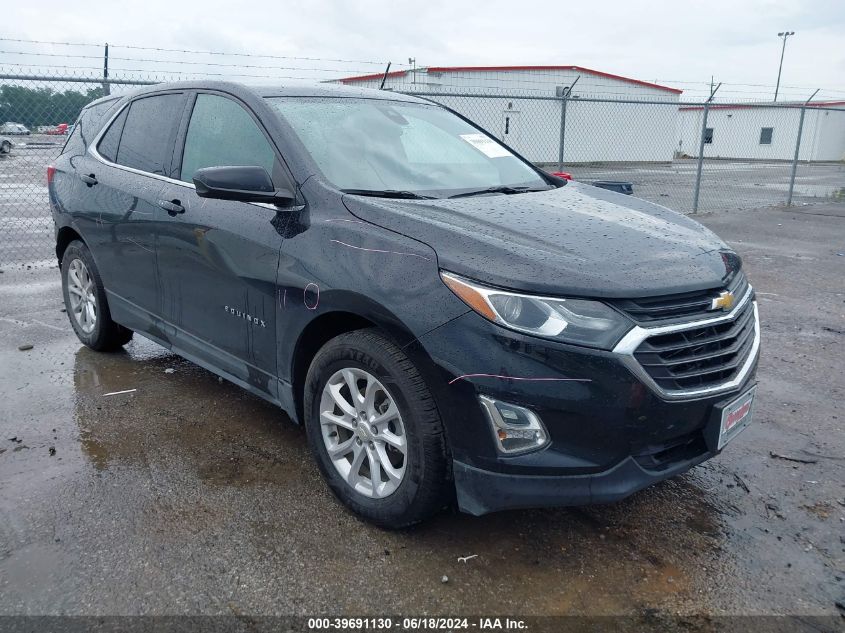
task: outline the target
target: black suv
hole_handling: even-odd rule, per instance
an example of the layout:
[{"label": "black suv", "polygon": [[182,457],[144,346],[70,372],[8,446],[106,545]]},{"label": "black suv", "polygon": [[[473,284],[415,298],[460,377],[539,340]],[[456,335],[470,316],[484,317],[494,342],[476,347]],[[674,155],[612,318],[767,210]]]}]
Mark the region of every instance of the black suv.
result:
[{"label": "black suv", "polygon": [[152,86],[124,96],[103,98],[87,107],[47,177],[67,312],[78,338],[97,351],[119,348],[137,332],[277,405],[306,428],[310,446],[330,489],[355,512],[380,525],[398,527],[419,521],[450,502],[475,515],[506,508],[610,502],[687,469],[718,453],[751,419],[759,341],[757,306],[738,257],[716,236],[689,218],[648,202],[548,175],[460,115],[434,103],[388,92],[331,86],[253,88],[231,83],[199,82]]}]

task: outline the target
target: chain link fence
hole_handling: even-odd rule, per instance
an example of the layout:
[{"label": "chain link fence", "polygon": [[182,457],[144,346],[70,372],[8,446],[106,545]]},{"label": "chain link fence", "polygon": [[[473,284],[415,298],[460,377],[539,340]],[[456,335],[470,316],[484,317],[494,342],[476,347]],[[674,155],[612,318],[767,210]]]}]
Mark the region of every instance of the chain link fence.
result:
[{"label": "chain link fence", "polygon": [[[434,90],[422,84],[391,85],[392,90],[412,94],[444,104],[471,119],[543,169],[568,172],[579,182],[630,182],[634,195],[686,213],[832,201],[845,202],[845,104],[682,102],[671,99],[625,98],[622,94],[574,95],[570,87],[551,95],[512,86],[481,85],[470,91]],[[46,183],[46,169],[60,153],[66,138],[62,124],[72,125],[83,106],[106,93],[124,93],[142,85],[173,79],[152,74],[104,78],[88,71],[72,75],[23,74],[19,69],[0,66],[0,121],[23,125],[28,133],[13,125],[0,126],[0,146],[10,151],[0,154],[0,267],[53,261],[53,237]]]},{"label": "chain link fence", "polygon": [[9,150],[0,154],[0,266],[17,265],[35,266],[46,263],[55,264],[53,225],[50,213],[46,177],[47,166],[53,163],[61,152],[67,137],[65,126],[71,126],[84,106],[106,94],[124,92],[154,81],[133,78],[104,80],[87,74],[49,76],[21,74],[0,66],[0,142]]},{"label": "chain link fence", "polygon": [[442,103],[481,125],[537,165],[550,171],[565,171],[581,182],[631,183],[634,195],[686,213],[807,204],[824,201],[845,202],[845,104],[834,106],[794,104],[726,103],[716,104],[580,97],[572,99],[520,94],[500,95],[458,94],[410,90],[414,94]]}]

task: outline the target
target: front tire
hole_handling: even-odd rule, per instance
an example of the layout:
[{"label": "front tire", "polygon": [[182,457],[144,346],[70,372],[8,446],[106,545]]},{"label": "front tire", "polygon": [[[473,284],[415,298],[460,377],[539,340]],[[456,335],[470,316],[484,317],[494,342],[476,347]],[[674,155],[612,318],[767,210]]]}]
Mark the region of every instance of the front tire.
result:
[{"label": "front tire", "polygon": [[411,360],[395,344],[375,330],[368,329],[343,334],[329,341],[315,356],[306,379],[304,404],[305,424],[310,448],[327,483],[338,499],[360,516],[379,526],[396,529],[422,521],[444,506],[449,477],[448,454],[442,422],[430,391]]},{"label": "front tire", "polygon": [[66,310],[71,324],[79,340],[87,346],[98,351],[110,351],[118,349],[130,341],[133,335],[132,331],[114,322],[111,318],[106,295],[99,273],[89,249],[82,241],[74,240],[68,246],[63,254],[61,266],[63,294]]}]

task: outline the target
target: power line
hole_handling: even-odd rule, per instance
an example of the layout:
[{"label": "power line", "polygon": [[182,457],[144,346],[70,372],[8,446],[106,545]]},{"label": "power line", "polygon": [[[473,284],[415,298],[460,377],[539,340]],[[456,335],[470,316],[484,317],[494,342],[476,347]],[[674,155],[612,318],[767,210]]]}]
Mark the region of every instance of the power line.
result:
[{"label": "power line", "polygon": [[[109,44],[111,49],[119,48],[123,49],[192,54],[275,59],[307,61],[323,61],[339,63],[364,64],[382,66],[386,63],[382,61],[303,57],[295,56],[267,55],[251,53],[246,53],[211,51],[202,51],[187,49],[177,49],[158,47],[150,47],[129,45]],[[76,46],[102,47],[102,44],[59,42],[10,38],[0,38],[0,42],[14,42],[19,43]],[[406,64],[394,64],[401,66],[409,66]]]},{"label": "power line", "polygon": [[0,41],[21,43],[44,44],[52,45],[73,46],[102,47],[102,44],[81,43],[63,42],[46,41],[9,38],[0,38]]},{"label": "power line", "polygon": [[[301,76],[279,75],[267,75],[236,73],[210,73],[200,72],[196,73],[167,69],[163,69],[152,71],[148,69],[130,68],[110,68],[110,74],[112,79],[119,81],[121,77],[119,73],[140,73],[152,78],[170,75],[189,77],[197,76],[202,77],[240,77],[275,80],[279,79],[308,80],[309,78]],[[101,71],[102,67],[96,66],[37,65],[14,65],[20,68],[36,68],[40,70],[90,70]],[[100,76],[90,75],[91,83],[98,83],[103,80]],[[0,69],[4,68],[4,64],[0,64]]]},{"label": "power line", "polygon": [[[193,54],[215,55],[245,57],[251,57],[271,59],[285,59],[305,61],[327,61],[341,63],[352,63],[369,64],[382,66],[387,62],[381,61],[353,60],[342,59],[320,58],[290,56],[268,55],[248,53],[221,52],[211,51],[202,51],[183,49],[174,49],[154,47],[148,47],[124,45],[110,45],[110,47],[137,50],[145,50],[163,52],[169,52]],[[406,64],[395,64],[400,65],[409,66]]]},{"label": "power line", "polygon": [[[228,63],[182,60],[121,57],[110,56],[108,61],[124,61],[144,63],[193,65],[200,66],[227,67],[241,68],[293,70],[305,70],[319,72],[346,73],[353,72],[348,68],[324,68],[302,67],[290,67],[270,65],[256,65],[237,63]],[[0,50],[0,54],[17,55],[41,57],[52,57],[82,59],[102,59],[102,56],[30,52]]]}]

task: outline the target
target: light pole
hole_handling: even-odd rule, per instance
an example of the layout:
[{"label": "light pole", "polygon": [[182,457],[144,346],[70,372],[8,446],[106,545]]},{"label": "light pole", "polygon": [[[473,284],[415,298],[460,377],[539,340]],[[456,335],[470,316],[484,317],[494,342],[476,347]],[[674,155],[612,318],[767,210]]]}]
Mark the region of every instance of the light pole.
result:
[{"label": "light pole", "polygon": [[412,83],[415,84],[416,82],[416,69],[415,65],[416,59],[414,58],[410,58],[409,56],[408,61],[409,65],[412,65]]},{"label": "light pole", "polygon": [[795,32],[786,31],[778,33],[778,37],[783,38],[782,50],[775,93],[774,97],[774,101],[776,102],[778,94],[782,68],[783,60],[785,51],[785,47],[788,37],[795,35]]}]

